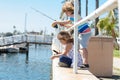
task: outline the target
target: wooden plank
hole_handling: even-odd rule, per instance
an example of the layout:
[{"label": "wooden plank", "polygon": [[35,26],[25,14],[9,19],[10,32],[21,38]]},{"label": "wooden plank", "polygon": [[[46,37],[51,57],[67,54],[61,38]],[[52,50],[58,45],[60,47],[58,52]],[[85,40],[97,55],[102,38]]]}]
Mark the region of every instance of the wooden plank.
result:
[{"label": "wooden plank", "polygon": [[99,80],[99,79],[95,77],[92,73],[87,70],[78,70],[78,73],[76,74],[73,73],[73,69],[72,68],[68,68],[60,67],[58,65],[58,58],[56,59],[54,59],[52,65],[53,72],[52,76],[53,74],[53,79],[51,80]]}]

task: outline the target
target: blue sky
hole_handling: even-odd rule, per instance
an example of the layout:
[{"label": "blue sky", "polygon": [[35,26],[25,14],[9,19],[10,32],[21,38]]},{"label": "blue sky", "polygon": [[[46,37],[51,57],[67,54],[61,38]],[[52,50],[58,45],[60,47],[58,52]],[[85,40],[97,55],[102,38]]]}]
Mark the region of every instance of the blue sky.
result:
[{"label": "blue sky", "polygon": [[[31,9],[31,7],[35,8],[46,14],[55,19],[58,20],[60,15],[62,4],[61,2],[64,0],[0,0],[0,32],[13,32],[13,26],[15,25],[17,30],[22,32],[24,31],[25,19],[25,13],[27,13],[27,30],[30,31],[40,31],[45,29],[46,28],[48,34],[52,32],[54,32],[54,30],[51,26],[51,24],[53,21],[47,18]],[[95,0],[89,0],[89,12],[90,14],[93,10],[94,12],[95,6]],[[82,17],[85,17],[85,0],[81,0],[82,2]],[[100,5],[104,3],[107,0],[100,0]]]}]

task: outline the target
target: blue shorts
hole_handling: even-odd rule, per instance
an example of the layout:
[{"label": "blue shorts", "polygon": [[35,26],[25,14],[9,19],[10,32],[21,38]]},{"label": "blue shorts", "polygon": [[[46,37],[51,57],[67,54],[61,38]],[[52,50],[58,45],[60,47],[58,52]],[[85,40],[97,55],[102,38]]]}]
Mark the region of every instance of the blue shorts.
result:
[{"label": "blue shorts", "polygon": [[88,43],[91,36],[91,32],[84,34],[79,34],[78,40],[79,38],[79,43],[80,49],[85,48],[87,48]]},{"label": "blue shorts", "polygon": [[[63,55],[62,54],[59,58],[59,62],[61,62],[67,65],[67,67],[71,67],[72,61],[72,59],[67,56]],[[60,66],[63,67],[65,66]]]}]

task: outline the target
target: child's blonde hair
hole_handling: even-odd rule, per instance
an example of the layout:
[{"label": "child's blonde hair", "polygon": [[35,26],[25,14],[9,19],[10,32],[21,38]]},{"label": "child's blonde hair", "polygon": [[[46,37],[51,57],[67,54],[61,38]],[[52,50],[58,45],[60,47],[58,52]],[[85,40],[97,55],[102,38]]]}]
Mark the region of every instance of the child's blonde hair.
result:
[{"label": "child's blonde hair", "polygon": [[66,31],[62,31],[60,32],[59,32],[57,37],[59,41],[60,40],[64,40],[68,43],[73,43],[73,39],[71,35]]},{"label": "child's blonde hair", "polygon": [[74,11],[74,6],[72,2],[65,2],[62,7],[62,11],[65,12],[69,11],[72,12],[73,15]]}]

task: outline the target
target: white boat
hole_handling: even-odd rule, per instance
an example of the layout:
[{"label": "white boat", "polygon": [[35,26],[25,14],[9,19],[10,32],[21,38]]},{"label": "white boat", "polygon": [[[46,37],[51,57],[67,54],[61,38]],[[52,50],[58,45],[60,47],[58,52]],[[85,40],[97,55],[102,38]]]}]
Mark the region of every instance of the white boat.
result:
[{"label": "white boat", "polygon": [[19,52],[19,49],[17,48],[7,48],[7,52],[10,53],[15,53]]}]

